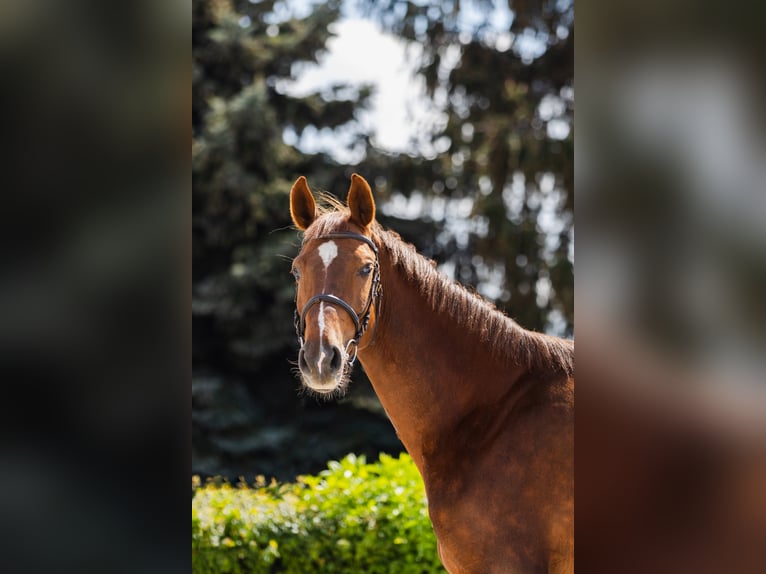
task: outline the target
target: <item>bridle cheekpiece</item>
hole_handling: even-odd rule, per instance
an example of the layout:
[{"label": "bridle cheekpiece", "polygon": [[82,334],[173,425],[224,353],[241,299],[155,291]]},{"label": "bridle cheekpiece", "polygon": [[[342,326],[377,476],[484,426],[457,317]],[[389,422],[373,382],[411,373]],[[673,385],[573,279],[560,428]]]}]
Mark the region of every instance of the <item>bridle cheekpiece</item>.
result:
[{"label": "bridle cheekpiece", "polygon": [[[367,244],[373,251],[375,255],[375,260],[372,273],[372,280],[366,304],[361,314],[357,314],[353,307],[342,299],[334,295],[322,293],[311,297],[304,306],[300,313],[295,308],[294,322],[301,349],[304,345],[305,319],[307,313],[313,305],[322,302],[326,302],[341,308],[350,316],[355,326],[355,335],[346,344],[345,351],[348,357],[348,367],[353,366],[357,356],[359,341],[368,328],[373,305],[374,303],[376,310],[376,314],[379,314],[380,302],[382,295],[382,287],[380,283],[380,269],[378,249],[375,243],[369,238],[361,234],[350,232],[337,232],[328,234],[312,239],[353,239]],[[353,355],[350,354],[350,349],[353,345]]]}]

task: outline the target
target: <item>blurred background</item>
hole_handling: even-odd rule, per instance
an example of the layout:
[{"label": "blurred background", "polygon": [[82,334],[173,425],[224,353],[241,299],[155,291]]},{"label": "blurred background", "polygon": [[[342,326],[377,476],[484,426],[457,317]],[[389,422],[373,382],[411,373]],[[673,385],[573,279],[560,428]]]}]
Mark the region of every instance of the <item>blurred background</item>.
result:
[{"label": "blurred background", "polygon": [[578,221],[577,350],[578,377],[576,431],[577,568],[586,572],[753,573],[766,571],[766,283],[766,120],[764,104],[766,36],[762,33],[763,2],[719,3],[678,0],[641,2],[617,1],[578,6],[579,38],[575,62],[579,107],[576,137],[576,181]]},{"label": "blurred background", "polygon": [[328,460],[353,452],[373,458],[382,451],[394,454],[403,450],[359,366],[348,396],[335,404],[301,396],[289,362],[298,355],[292,319],[294,287],[288,271],[301,239],[288,218],[289,188],[299,175],[306,175],[313,190],[326,190],[345,200],[351,172],[358,172],[371,182],[378,204],[379,220],[436,261],[443,272],[480,292],[526,328],[572,337],[573,329],[573,2],[485,1],[424,2],[193,0],[192,289],[192,473],[250,479],[259,474],[290,481],[297,474],[321,470]]}]

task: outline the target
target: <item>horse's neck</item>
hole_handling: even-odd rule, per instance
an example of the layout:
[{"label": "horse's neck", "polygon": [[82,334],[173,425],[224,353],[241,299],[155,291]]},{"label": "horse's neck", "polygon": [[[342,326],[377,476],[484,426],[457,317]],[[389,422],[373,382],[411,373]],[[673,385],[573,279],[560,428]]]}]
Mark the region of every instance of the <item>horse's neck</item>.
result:
[{"label": "horse's neck", "polygon": [[483,405],[492,404],[523,374],[521,368],[509,369],[498,368],[497,359],[493,360],[489,345],[477,345],[478,335],[467,332],[455,319],[444,313],[434,313],[421,288],[389,265],[383,274],[385,281],[381,317],[377,320],[372,344],[359,351],[359,358],[382,404],[408,451],[422,469],[423,459],[453,429]]}]

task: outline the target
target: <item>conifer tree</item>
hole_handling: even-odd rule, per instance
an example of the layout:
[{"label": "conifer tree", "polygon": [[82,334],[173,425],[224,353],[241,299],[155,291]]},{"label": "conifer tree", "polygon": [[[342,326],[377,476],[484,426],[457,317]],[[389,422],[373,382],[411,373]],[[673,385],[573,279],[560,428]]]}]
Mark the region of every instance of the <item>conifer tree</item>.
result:
[{"label": "conifer tree", "polygon": [[355,4],[393,33],[423,48],[418,66],[429,98],[446,113],[446,122],[428,135],[442,152],[434,159],[399,157],[395,161],[374,151],[368,155],[366,172],[379,174],[390,193],[420,193],[428,203],[469,198],[473,209],[460,229],[462,237],[443,229],[444,222],[437,222],[442,231],[420,239],[428,253],[452,268],[457,279],[479,288],[524,327],[572,335],[574,323],[573,253],[574,71],[574,3],[570,0],[543,2],[528,0],[445,0],[434,2],[399,0],[357,0]]},{"label": "conifer tree", "polygon": [[356,105],[363,105],[367,94],[359,91],[357,101],[315,93],[301,98],[289,96],[281,85],[293,79],[301,64],[316,62],[331,34],[329,27],[339,16],[339,2],[332,1],[315,5],[310,13],[298,18],[274,0],[252,3],[246,0],[193,0],[193,146],[193,301],[195,360],[235,368],[250,367],[259,369],[279,352],[283,357],[294,344],[291,323],[293,288],[287,279],[285,258],[292,253],[296,235],[284,231],[291,225],[285,199],[296,174],[309,173],[322,184],[322,173],[334,171],[334,161],[325,155],[306,155],[283,141],[283,131],[289,127],[299,134],[310,125],[317,129],[335,128],[352,121]]}]

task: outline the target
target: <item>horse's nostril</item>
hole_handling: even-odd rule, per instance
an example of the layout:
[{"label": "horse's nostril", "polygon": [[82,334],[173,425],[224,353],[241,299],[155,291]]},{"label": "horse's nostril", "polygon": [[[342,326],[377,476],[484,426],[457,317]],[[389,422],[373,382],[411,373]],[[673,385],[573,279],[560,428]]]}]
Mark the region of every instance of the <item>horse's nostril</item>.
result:
[{"label": "horse's nostril", "polygon": [[333,353],[330,364],[330,368],[334,371],[340,370],[342,360],[342,356],[341,352],[337,347],[333,347]]},{"label": "horse's nostril", "polygon": [[299,364],[299,369],[304,372],[308,371],[308,364],[305,357],[305,353],[303,349],[301,349],[299,353],[299,358],[298,356]]}]

